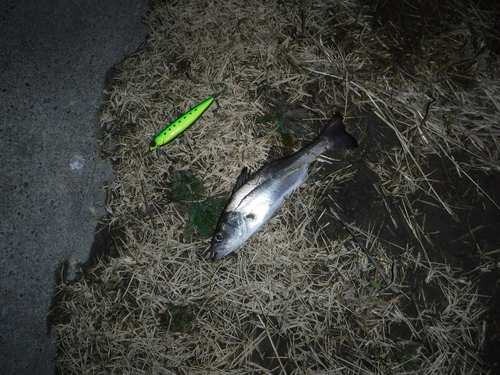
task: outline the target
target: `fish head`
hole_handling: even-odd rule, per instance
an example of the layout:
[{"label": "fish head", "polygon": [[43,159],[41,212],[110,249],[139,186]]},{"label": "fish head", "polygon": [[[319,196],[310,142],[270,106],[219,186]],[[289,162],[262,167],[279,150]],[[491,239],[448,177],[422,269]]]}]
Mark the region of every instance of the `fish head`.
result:
[{"label": "fish head", "polygon": [[244,243],[248,238],[248,227],[246,222],[244,216],[237,212],[231,212],[233,211],[223,213],[218,224],[209,249],[214,255],[214,260],[217,261],[231,253]]}]

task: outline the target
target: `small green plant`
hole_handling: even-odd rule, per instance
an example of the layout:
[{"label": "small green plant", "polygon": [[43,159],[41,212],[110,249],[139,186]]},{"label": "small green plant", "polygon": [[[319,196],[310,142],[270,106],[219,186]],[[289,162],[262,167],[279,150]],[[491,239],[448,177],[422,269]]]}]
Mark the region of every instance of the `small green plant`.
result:
[{"label": "small green plant", "polygon": [[213,310],[214,308],[214,306],[210,303],[213,301],[214,301],[216,297],[214,296],[210,297],[206,300],[206,301],[203,307],[208,310]]},{"label": "small green plant", "polygon": [[217,222],[221,212],[225,205],[226,201],[208,198],[201,202],[197,202],[191,205],[189,224],[186,232],[186,236],[190,236],[193,232],[195,227],[201,236],[208,236],[212,234],[213,228]]},{"label": "small green plant", "polygon": [[278,109],[278,110],[257,118],[255,121],[258,125],[259,124],[270,122],[274,123],[274,126],[281,132],[286,134],[291,131],[301,134],[307,133],[304,129],[296,124],[299,120],[307,115],[306,111],[302,109],[298,109],[285,111],[285,110]]},{"label": "small green plant", "polygon": [[373,280],[370,281],[370,282],[372,286],[378,290],[381,290],[381,285],[377,282]]},{"label": "small green plant", "polygon": [[256,118],[255,123],[258,124],[262,124],[270,122],[273,123],[273,127],[278,130],[281,135],[283,146],[287,148],[290,148],[294,146],[293,139],[291,132],[302,134],[307,133],[304,129],[296,124],[307,116],[307,111],[303,109],[297,109],[285,110],[286,103],[281,102],[276,106],[275,110],[263,116]]},{"label": "small green plant", "polygon": [[160,325],[165,329],[171,332],[186,332],[191,330],[191,322],[194,317],[187,307],[183,307],[179,308],[171,307],[173,308],[159,315],[160,321]]},{"label": "small green plant", "polygon": [[181,171],[175,174],[173,187],[172,200],[181,204],[179,206],[183,211],[189,214],[188,226],[185,232],[185,236],[188,237],[192,235],[195,229],[202,236],[207,236],[211,235],[214,227],[226,202],[222,199],[216,196],[212,197],[207,197],[203,191],[203,181],[194,176],[190,173],[186,171]]}]

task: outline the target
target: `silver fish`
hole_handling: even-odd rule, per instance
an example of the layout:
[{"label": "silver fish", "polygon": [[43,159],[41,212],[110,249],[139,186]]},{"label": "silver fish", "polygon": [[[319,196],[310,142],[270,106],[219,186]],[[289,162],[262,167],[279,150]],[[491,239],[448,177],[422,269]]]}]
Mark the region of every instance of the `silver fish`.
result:
[{"label": "silver fish", "polygon": [[253,176],[249,176],[245,167],[237,181],[231,198],[221,216],[210,245],[209,251],[214,252],[214,261],[219,260],[235,250],[247,240],[269,220],[276,212],[286,197],[290,195],[307,177],[310,164],[326,151],[333,150],[349,149],[357,147],[357,141],[345,131],[342,122],[342,116],[338,114],[333,117],[325,128],[313,142],[291,155],[287,156],[265,166],[256,172]]}]

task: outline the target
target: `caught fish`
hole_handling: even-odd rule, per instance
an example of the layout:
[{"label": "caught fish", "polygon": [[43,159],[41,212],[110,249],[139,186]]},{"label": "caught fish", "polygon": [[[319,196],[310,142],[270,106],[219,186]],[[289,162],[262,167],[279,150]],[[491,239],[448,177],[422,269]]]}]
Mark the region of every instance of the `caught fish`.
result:
[{"label": "caught fish", "polygon": [[286,197],[290,195],[307,177],[310,164],[326,151],[332,150],[351,149],[357,147],[357,141],[345,131],[341,115],[337,114],[333,117],[325,128],[315,140],[295,153],[280,159],[262,168],[251,177],[245,168],[236,183],[232,196],[220,218],[209,249],[214,255],[214,260],[219,260],[234,251],[253,235],[268,220],[274,215]]},{"label": "caught fish", "polygon": [[209,108],[212,103],[216,98],[216,96],[214,96],[196,106],[173,122],[157,135],[151,143],[149,147],[151,151],[173,140],[177,137],[183,132],[191,125]]}]

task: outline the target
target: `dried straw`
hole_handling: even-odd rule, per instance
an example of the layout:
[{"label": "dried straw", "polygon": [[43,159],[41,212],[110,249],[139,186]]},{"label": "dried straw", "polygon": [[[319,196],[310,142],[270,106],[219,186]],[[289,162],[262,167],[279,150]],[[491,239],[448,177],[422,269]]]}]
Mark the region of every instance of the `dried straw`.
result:
[{"label": "dried straw", "polygon": [[[476,284],[446,264],[431,258],[432,239],[412,196],[423,191],[427,202],[457,218],[457,210],[438,190],[429,161],[434,155],[451,160],[458,173],[499,171],[500,119],[498,60],[485,41],[478,52],[472,42],[488,38],[496,14],[449,3],[429,13],[423,22],[436,24],[430,32],[423,28],[419,41],[406,46],[408,15],[419,10],[411,7],[397,19],[387,19],[382,9],[355,1],[311,1],[295,3],[208,1],[192,1],[173,4],[157,2],[144,20],[153,31],[139,51],[122,63],[106,93],[108,100],[101,114],[103,155],[113,163],[117,178],[105,187],[108,197],[102,231],[116,231],[112,246],[120,256],[101,259],[75,282],[59,286],[56,325],[60,354],[56,360],[61,373],[208,374],[336,374],[416,373],[420,374],[485,373],[486,366],[477,354],[485,340],[484,297],[478,294]],[[271,147],[281,145],[280,134],[269,124],[258,124],[254,121],[285,99],[290,108],[306,110],[316,132],[337,109],[346,114],[347,125],[360,142],[360,150],[336,155],[335,170],[298,189],[266,226],[237,251],[237,255],[212,264],[204,254],[210,238],[185,234],[189,215],[170,199],[174,174],[185,170],[202,180],[206,196],[228,196],[243,166],[255,170],[266,162]],[[361,165],[367,166],[378,178],[375,190],[388,211],[395,230],[407,230],[413,240],[403,247],[386,242],[376,232],[381,223],[343,222],[355,237],[332,238],[327,228],[345,215],[341,210],[326,210],[337,204],[327,196],[353,182]],[[150,154],[147,144],[166,124],[226,86],[228,91],[218,99],[220,110],[213,106],[181,138]],[[359,162],[368,134],[378,131],[355,125],[363,110],[375,113],[396,137],[395,147],[376,150],[363,162]],[[418,276],[444,296],[445,303],[437,303],[427,295],[428,289],[409,284]],[[495,267],[493,254],[478,267]],[[391,279],[394,294],[379,273]],[[471,19],[469,27],[456,19]]]}]

